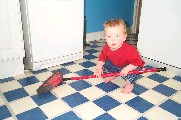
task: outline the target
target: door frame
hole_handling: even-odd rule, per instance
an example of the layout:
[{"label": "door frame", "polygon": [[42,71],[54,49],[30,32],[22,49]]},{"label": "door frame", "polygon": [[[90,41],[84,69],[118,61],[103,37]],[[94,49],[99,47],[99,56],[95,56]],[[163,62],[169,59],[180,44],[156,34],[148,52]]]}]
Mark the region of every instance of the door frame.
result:
[{"label": "door frame", "polygon": [[138,34],[139,33],[139,29],[140,19],[141,14],[142,0],[135,0],[134,7],[133,21],[133,25],[132,29],[133,27],[132,31],[133,33]]}]

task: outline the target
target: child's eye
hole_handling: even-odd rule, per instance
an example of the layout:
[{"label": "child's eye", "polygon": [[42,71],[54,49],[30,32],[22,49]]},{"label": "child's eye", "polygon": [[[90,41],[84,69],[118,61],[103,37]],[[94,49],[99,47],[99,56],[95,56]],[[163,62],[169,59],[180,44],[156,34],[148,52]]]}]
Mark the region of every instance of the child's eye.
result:
[{"label": "child's eye", "polygon": [[107,36],[109,38],[112,36]]},{"label": "child's eye", "polygon": [[117,36],[117,38],[121,36],[117,35],[116,38]]}]

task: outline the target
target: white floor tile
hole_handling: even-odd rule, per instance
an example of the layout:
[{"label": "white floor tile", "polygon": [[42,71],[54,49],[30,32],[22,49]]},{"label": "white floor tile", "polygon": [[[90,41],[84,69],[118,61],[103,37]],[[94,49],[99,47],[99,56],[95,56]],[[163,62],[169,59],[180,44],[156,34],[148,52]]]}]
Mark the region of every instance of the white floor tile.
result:
[{"label": "white floor tile", "polygon": [[124,104],[121,104],[121,105],[107,112],[116,119],[119,120],[134,120],[141,114],[139,112],[135,110]]},{"label": "white floor tile", "polygon": [[[75,73],[71,73],[63,75],[63,78],[69,78],[74,77],[78,77],[79,75]],[[66,81],[69,82],[71,82],[71,80]],[[74,81],[74,80],[73,79],[73,81]]]},{"label": "white floor tile", "polygon": [[85,80],[94,85],[95,85],[99,84],[103,82],[103,78],[92,78]]},{"label": "white floor tile", "polygon": [[172,96],[172,99],[180,104],[181,104],[181,91]]},{"label": "white floor tile", "polygon": [[[93,53],[94,56],[99,57],[100,53]],[[95,49],[99,51],[102,49]]]},{"label": "white floor tile", "polygon": [[2,97],[0,95],[0,106],[5,104],[5,103]]},{"label": "white floor tile", "polygon": [[74,62],[77,64],[82,63],[82,62],[86,62],[88,60],[85,59],[81,59]]},{"label": "white floor tile", "polygon": [[120,76],[118,76],[114,79],[116,80],[110,81],[113,83],[121,87],[119,88],[122,88],[125,84],[125,80]]},{"label": "white floor tile", "polygon": [[173,78],[176,74],[174,72],[167,70],[168,71],[163,71],[159,72],[159,74],[168,78]]},{"label": "white floor tile", "polygon": [[36,78],[40,80],[41,81],[45,81],[51,76],[52,76],[53,73],[48,71],[49,72],[45,72],[37,74],[36,73]]},{"label": "white floor tile", "polygon": [[40,109],[48,116],[46,117],[52,118],[50,117],[57,116],[59,114],[64,113],[66,111],[70,110],[70,107],[64,102],[59,99],[58,99],[56,100],[55,100],[46,104],[45,104],[41,106],[40,105]]},{"label": "white floor tile", "polygon": [[136,97],[136,95],[132,93],[128,94],[125,94],[121,93],[121,89],[116,89],[115,91],[108,93],[119,101],[124,102],[126,102]]},{"label": "white floor tile", "polygon": [[16,80],[26,78],[34,75],[33,74],[30,70],[26,70],[25,69],[24,74],[21,74],[13,77],[16,79]]},{"label": "white floor tile", "polygon": [[[98,58],[94,59],[91,59],[90,61],[96,64],[97,64],[98,60]],[[95,67],[96,67],[96,66],[95,65]]]},{"label": "white floor tile", "polygon": [[160,103],[166,99],[167,99],[167,97],[157,92],[152,90],[149,90],[140,95],[140,97],[141,97],[146,100],[155,105],[159,104]]},{"label": "white floor tile", "polygon": [[34,84],[24,87],[24,88],[26,91],[30,96],[38,94],[37,93],[36,89],[37,90],[43,83],[39,82],[39,83]]},{"label": "white floor tile", "polygon": [[181,82],[180,82],[176,80],[170,79],[168,80],[163,83],[163,84],[176,90],[181,90]]},{"label": "white floor tile", "polygon": [[136,82],[136,83],[141,85],[149,89],[153,88],[159,84],[159,83],[151,79],[147,78],[143,77],[145,78],[142,78],[137,81]]},{"label": "white floor tile", "polygon": [[63,85],[61,85],[56,87],[51,91],[59,98],[61,98],[67,96],[76,92],[76,90],[69,86],[70,85],[65,84]]},{"label": "white floor tile", "polygon": [[72,64],[74,65],[67,66],[65,67],[69,70],[71,71],[69,72],[75,72],[83,69],[85,68],[78,64]]},{"label": "white floor tile", "polygon": [[106,93],[99,89],[99,88],[93,86],[91,87],[90,87],[84,90],[80,91],[81,94],[90,100],[92,100],[100,97],[106,94]]},{"label": "white floor tile", "polygon": [[149,119],[154,120],[164,120],[162,119],[167,120],[178,120],[178,118],[174,115],[169,112],[166,111],[158,107],[156,107],[150,110],[146,113],[145,112],[145,117],[146,115]]},{"label": "white floor tile", "polygon": [[[78,77],[79,75],[75,73],[71,73],[63,75],[63,78],[67,78]],[[65,81],[67,84],[77,81],[75,80],[69,80]]]},{"label": "white floor tile", "polygon": [[3,93],[4,92],[10,91],[16,89],[23,87],[22,86],[18,81],[14,80],[15,81],[4,82],[6,83],[0,84],[0,89]]},{"label": "white floor tile", "polygon": [[93,72],[92,76],[93,75],[96,69],[96,66],[91,66],[93,67],[87,68]]},{"label": "white floor tile", "polygon": [[78,105],[75,109],[74,107],[74,111],[80,115],[81,117],[82,115],[83,120],[91,120],[95,118],[104,113],[106,112],[103,110],[95,104],[91,102],[88,102],[83,104],[79,106]]},{"label": "white floor tile", "polygon": [[56,70],[62,68],[62,66],[60,65],[56,65],[58,66],[55,66],[47,68],[47,70],[51,71]]},{"label": "white floor tile", "polygon": [[10,106],[10,107],[16,115],[26,111],[37,107],[38,105],[29,97],[24,97],[26,98],[19,99],[14,101],[9,104]]},{"label": "white floor tile", "polygon": [[153,74],[153,72],[148,72],[140,75],[143,75],[141,76],[147,77]]}]

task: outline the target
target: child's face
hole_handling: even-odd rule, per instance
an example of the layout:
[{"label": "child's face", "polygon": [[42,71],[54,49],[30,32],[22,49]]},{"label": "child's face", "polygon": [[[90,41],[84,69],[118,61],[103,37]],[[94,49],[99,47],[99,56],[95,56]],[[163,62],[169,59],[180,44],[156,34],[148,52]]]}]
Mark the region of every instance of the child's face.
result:
[{"label": "child's face", "polygon": [[122,27],[120,26],[117,26],[113,27],[106,27],[105,30],[105,38],[107,43],[111,50],[116,50],[121,47],[124,41],[126,40],[127,34],[124,33]]}]

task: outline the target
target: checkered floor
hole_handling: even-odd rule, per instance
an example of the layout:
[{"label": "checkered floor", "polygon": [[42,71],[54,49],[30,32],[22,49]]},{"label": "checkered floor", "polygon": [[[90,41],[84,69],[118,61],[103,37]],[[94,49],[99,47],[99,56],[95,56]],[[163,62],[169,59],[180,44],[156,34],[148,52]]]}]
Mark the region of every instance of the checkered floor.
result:
[{"label": "checkered floor", "polygon": [[[14,120],[43,120],[47,119],[60,120],[177,120],[181,120],[181,77],[169,71],[163,72],[142,74],[138,76],[135,84],[135,88],[131,94],[122,94],[120,91],[125,82],[121,77],[117,77],[114,81],[105,84],[101,78],[93,78],[85,80],[71,81],[63,82],[51,91],[42,95],[37,95],[36,90],[46,79],[58,70],[61,70],[65,78],[73,77],[75,76],[90,75],[94,73],[97,60],[97,58],[103,45],[105,44],[104,40],[90,42],[90,45],[85,47],[84,59],[39,71],[33,72],[27,70],[25,74],[0,80],[0,119]],[[146,65],[147,68],[152,66]]]}]

